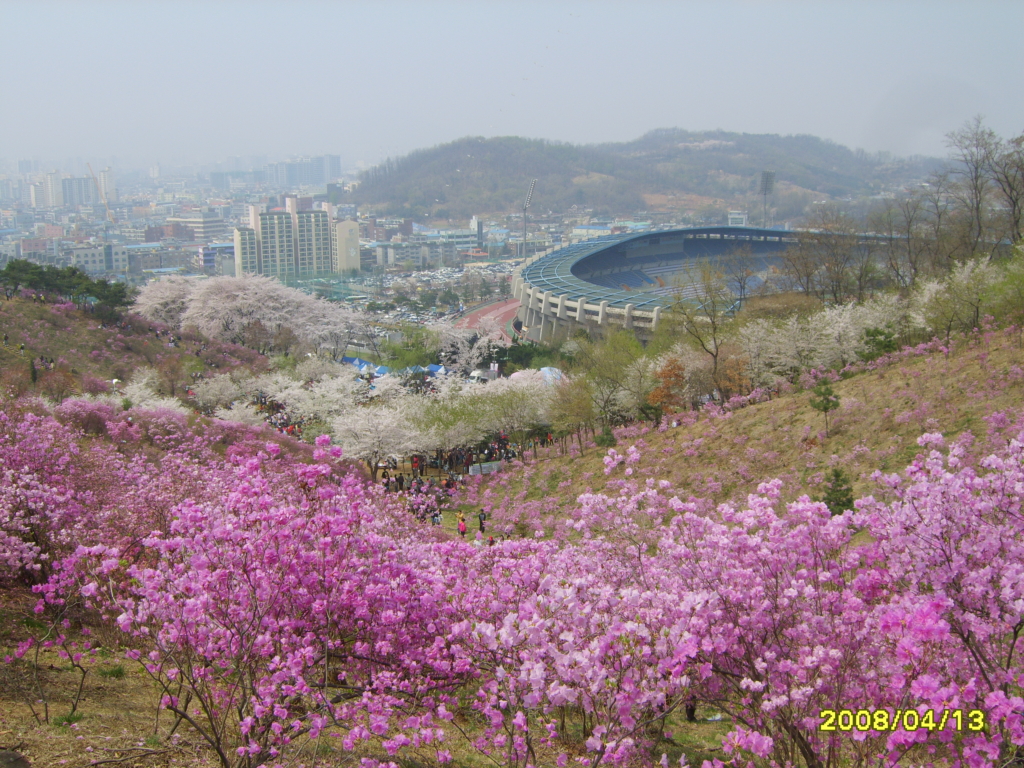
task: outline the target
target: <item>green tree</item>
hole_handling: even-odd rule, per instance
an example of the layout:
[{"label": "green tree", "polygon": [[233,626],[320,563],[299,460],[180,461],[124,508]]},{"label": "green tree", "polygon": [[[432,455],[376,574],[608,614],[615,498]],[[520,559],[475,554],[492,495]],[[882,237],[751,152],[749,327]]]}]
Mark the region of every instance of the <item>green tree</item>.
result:
[{"label": "green tree", "polygon": [[402,342],[383,342],[380,347],[382,355],[389,367],[400,369],[416,366],[425,366],[438,362],[439,343],[438,334],[421,326],[403,325],[401,329],[402,337]]},{"label": "green tree", "polygon": [[437,298],[438,303],[451,307],[457,306],[460,303],[458,294],[450,288],[445,288]]},{"label": "green tree", "polygon": [[38,265],[23,259],[16,259],[8,262],[0,273],[0,282],[4,287],[5,296],[9,301],[22,286],[31,286],[42,277],[42,268]]},{"label": "green tree", "polygon": [[897,341],[895,332],[889,328],[869,328],[864,331],[865,342],[867,349],[860,355],[863,360],[872,361],[883,355],[897,351],[899,346]]},{"label": "green tree", "polygon": [[830,422],[829,414],[840,406],[840,398],[835,393],[832,387],[832,383],[828,379],[822,378],[815,386],[812,390],[813,395],[810,400],[811,407],[823,414],[825,421],[825,433],[827,438],[829,436]]},{"label": "green tree", "polygon": [[690,339],[693,344],[711,359],[711,375],[723,401],[730,395],[728,378],[722,364],[723,350],[733,331],[734,321],[730,314],[735,304],[735,298],[727,286],[725,276],[715,265],[706,261],[698,265],[690,285],[681,289],[669,313],[669,322],[677,327]]},{"label": "green tree", "polygon": [[575,351],[573,360],[576,371],[586,376],[590,383],[595,406],[603,423],[610,426],[641,414],[641,408],[648,403],[648,396],[656,385],[653,362],[633,333],[624,329],[610,329],[605,337],[595,341],[585,338],[574,340]]},{"label": "green tree", "polygon": [[610,448],[617,445],[617,441],[609,426],[605,426],[600,434],[595,437],[595,443],[598,447],[605,448]]},{"label": "green tree", "polygon": [[854,498],[852,486],[848,477],[842,469],[834,467],[825,482],[826,492],[819,500],[825,503],[832,515],[837,515],[854,508]]},{"label": "green tree", "polygon": [[565,377],[554,388],[549,409],[549,416],[555,430],[571,436],[575,434],[582,455],[584,451],[584,437],[587,431],[592,431],[597,417],[594,407],[594,401],[590,383],[585,376]]}]

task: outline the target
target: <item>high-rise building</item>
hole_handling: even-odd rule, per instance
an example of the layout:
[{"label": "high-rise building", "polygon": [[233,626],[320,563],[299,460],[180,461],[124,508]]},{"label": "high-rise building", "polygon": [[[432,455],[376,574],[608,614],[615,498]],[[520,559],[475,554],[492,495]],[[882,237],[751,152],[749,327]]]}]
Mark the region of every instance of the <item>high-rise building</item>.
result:
[{"label": "high-rise building", "polygon": [[335,222],[332,231],[334,262],[334,271],[340,273],[347,273],[360,270],[360,257],[359,226],[357,222],[352,220]]},{"label": "high-rise building", "polygon": [[98,180],[101,193],[108,204],[117,202],[117,191],[114,185],[113,176],[111,168],[107,167],[99,172]]},{"label": "high-rise building", "polygon": [[330,205],[318,210],[302,210],[302,198],[286,197],[286,210],[263,211],[261,206],[249,206],[249,214],[252,226],[240,226],[234,230],[234,254],[235,274],[259,274],[276,277],[283,280],[325,276],[341,272],[349,272],[360,269],[359,227],[356,221],[334,222]]},{"label": "high-rise building", "polygon": [[295,250],[298,276],[319,276],[331,274],[335,271],[333,266],[330,221],[327,210],[305,210],[294,213],[294,224],[296,236],[296,246]]},{"label": "high-rise building", "polygon": [[47,207],[59,208],[64,206],[62,181],[62,177],[60,171],[53,171],[46,174],[44,178],[43,185],[44,199],[43,204]]},{"label": "high-rise building", "polygon": [[234,245],[235,277],[244,274],[260,274],[259,253],[256,229],[248,227],[241,227],[234,230]]},{"label": "high-rise building", "polygon": [[295,188],[303,186],[320,186],[341,176],[341,168],[340,157],[335,155],[324,155],[315,157],[272,163],[266,166],[266,180],[270,185],[280,188]]},{"label": "high-rise building", "polygon": [[259,215],[267,211],[267,206],[264,204],[250,204],[248,208],[249,225],[252,229],[257,230],[259,229]]},{"label": "high-rise building", "polygon": [[261,274],[276,277],[283,280],[293,279],[296,275],[296,267],[293,216],[285,211],[272,211],[259,214],[259,227],[258,231]]},{"label": "high-rise building", "polygon": [[61,179],[63,205],[72,208],[85,205],[90,205],[99,202],[96,192],[96,184],[91,177],[73,177]]}]

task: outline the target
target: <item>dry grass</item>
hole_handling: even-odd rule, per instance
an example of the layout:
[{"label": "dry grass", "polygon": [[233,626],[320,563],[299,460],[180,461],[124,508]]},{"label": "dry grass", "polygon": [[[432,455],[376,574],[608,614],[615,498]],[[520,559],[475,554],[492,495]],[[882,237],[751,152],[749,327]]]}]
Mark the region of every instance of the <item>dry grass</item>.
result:
[{"label": "dry grass", "polygon": [[[995,333],[988,339],[962,340],[948,357],[938,353],[909,358],[877,370],[858,374],[833,385],[842,402],[826,438],[823,416],[809,406],[810,392],[798,391],[737,411],[727,418],[711,419],[702,414],[698,423],[662,431],[638,428],[620,438],[616,451],[623,454],[629,445],[640,444],[643,456],[634,479],[668,480],[677,495],[740,503],[762,482],[777,477],[783,480],[783,499],[792,500],[805,493],[813,497],[824,492],[823,476],[836,465],[850,477],[856,496],[880,492],[871,475],[876,471],[899,472],[920,452],[916,439],[925,432],[942,432],[948,439],[969,430],[982,439],[989,425],[983,419],[996,411],[1020,413],[1024,398],[1024,359],[1018,335]],[[488,490],[495,505],[505,498],[543,499],[555,509],[569,509],[581,493],[605,491],[610,480],[622,480],[622,469],[605,476],[603,461],[606,451],[591,446],[582,456],[560,456],[555,448],[542,450],[540,461],[530,460],[527,473],[515,471],[489,476],[479,490],[482,499]]]},{"label": "dry grass", "polygon": [[[0,748],[17,748],[36,768],[78,768],[116,759],[120,762],[104,764],[127,767],[162,768],[169,765],[184,768],[205,768],[214,765],[197,737],[182,727],[176,737],[170,737],[171,719],[165,714],[157,721],[155,690],[136,666],[126,665],[124,678],[100,677],[98,670],[115,667],[120,661],[116,647],[103,648],[94,660],[85,663],[89,669],[76,717],[68,718],[80,676],[53,651],[41,651],[37,662],[32,653],[0,664]],[[18,642],[26,639],[37,624],[33,617],[34,596],[26,589],[0,589],[0,642],[5,654],[12,653]]]},{"label": "dry grass", "polygon": [[[105,380],[116,378],[126,382],[137,368],[148,366],[174,366],[179,369],[177,385],[185,385],[193,372],[218,373],[209,363],[223,367],[224,359],[221,353],[230,348],[211,342],[206,351],[200,351],[199,341],[187,341],[170,348],[165,337],[158,337],[148,330],[148,324],[136,321],[132,328],[101,327],[101,321],[93,315],[73,310],[66,312],[55,310],[53,304],[42,304],[19,298],[0,302],[0,336],[5,333],[9,336],[7,346],[0,346],[0,383],[21,390],[29,387],[30,362],[42,356],[53,359],[59,367],[70,371],[76,380],[84,373]],[[253,352],[244,355],[262,365],[265,361]],[[40,369],[38,373],[41,387],[45,371]],[[23,354],[18,348],[23,342],[26,348]]]},{"label": "dry grass", "polygon": [[[123,652],[115,646],[116,632],[108,638],[93,636],[108,643],[95,658],[85,663],[89,671],[74,723],[59,725],[69,712],[78,683],[78,674],[53,651],[42,652],[36,660],[31,652],[22,659],[0,664],[0,749],[13,748],[24,754],[36,768],[83,768],[96,765],[113,765],[131,768],[216,768],[220,763],[198,735],[183,724],[172,734],[175,719],[166,712],[158,713],[156,688],[136,663],[124,662],[124,677],[105,677],[98,673],[120,665]],[[665,736],[655,750],[666,753],[674,765],[684,751],[691,765],[721,755],[721,740],[731,727],[731,721],[710,710],[698,709],[698,722],[686,723],[681,713],[667,721]],[[284,765],[329,768],[358,765],[361,757],[387,758],[379,743],[365,745],[355,752],[343,750],[329,728],[321,738],[297,743],[288,750]],[[32,609],[36,598],[25,588],[0,591],[0,644],[8,653],[36,627]],[[539,765],[553,765],[560,750],[582,757],[584,735],[571,720],[564,741],[555,748],[538,748]],[[495,763],[475,750],[464,739],[452,739],[443,746],[451,752],[454,766],[484,768]],[[458,712],[456,723],[473,738],[483,730],[478,715],[467,707]],[[400,763],[410,768],[437,764],[431,749],[406,753]],[[45,696],[48,722],[44,721],[40,692]],[[472,690],[463,697],[468,706]]]}]

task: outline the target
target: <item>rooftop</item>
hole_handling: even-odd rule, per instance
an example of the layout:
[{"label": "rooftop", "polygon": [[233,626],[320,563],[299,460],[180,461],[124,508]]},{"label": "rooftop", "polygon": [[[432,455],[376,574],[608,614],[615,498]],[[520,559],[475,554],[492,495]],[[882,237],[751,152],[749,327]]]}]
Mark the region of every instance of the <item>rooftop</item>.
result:
[{"label": "rooftop", "polygon": [[642,291],[625,291],[606,287],[581,279],[574,274],[574,268],[583,261],[624,244],[634,242],[639,245],[646,241],[651,245],[679,241],[679,252],[659,254],[657,258],[663,260],[700,258],[706,254],[706,248],[693,248],[696,243],[688,245],[686,241],[729,243],[734,240],[737,246],[743,241],[769,244],[773,251],[783,247],[783,231],[749,227],[716,226],[650,232],[608,235],[584,241],[555,250],[523,268],[520,274],[524,281],[543,291],[550,291],[556,295],[566,294],[569,299],[584,298],[587,302],[596,304],[607,300],[610,306],[622,308],[631,303],[637,310],[651,311],[656,307],[669,306],[675,299],[671,296],[657,295]]}]

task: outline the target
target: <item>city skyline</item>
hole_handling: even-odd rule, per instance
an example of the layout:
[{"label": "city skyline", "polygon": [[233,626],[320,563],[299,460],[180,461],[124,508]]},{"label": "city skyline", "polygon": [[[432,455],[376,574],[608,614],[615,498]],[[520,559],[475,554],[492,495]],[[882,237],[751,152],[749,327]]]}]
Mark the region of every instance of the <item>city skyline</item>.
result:
[{"label": "city skyline", "polygon": [[[1024,21],[1024,4],[1007,2],[960,3],[738,2],[720,3],[433,3],[298,3],[284,7],[263,3],[128,3],[115,2],[0,4],[0,19],[8,30],[46,29],[46,56],[39,56],[37,35],[13,35],[0,52],[0,63],[19,76],[0,83],[0,103],[9,117],[0,126],[0,161],[118,158],[120,167],[207,165],[256,154],[272,161],[297,156],[339,155],[346,169],[470,135],[519,135],[573,143],[628,141],[656,128],[816,135],[856,149],[942,156],[945,135],[979,113],[998,134],[1017,135],[1024,127],[1024,108],[1007,94],[1024,91],[1024,56],[1013,37]],[[275,56],[238,46],[238,41],[264,39],[273,32]]]}]

